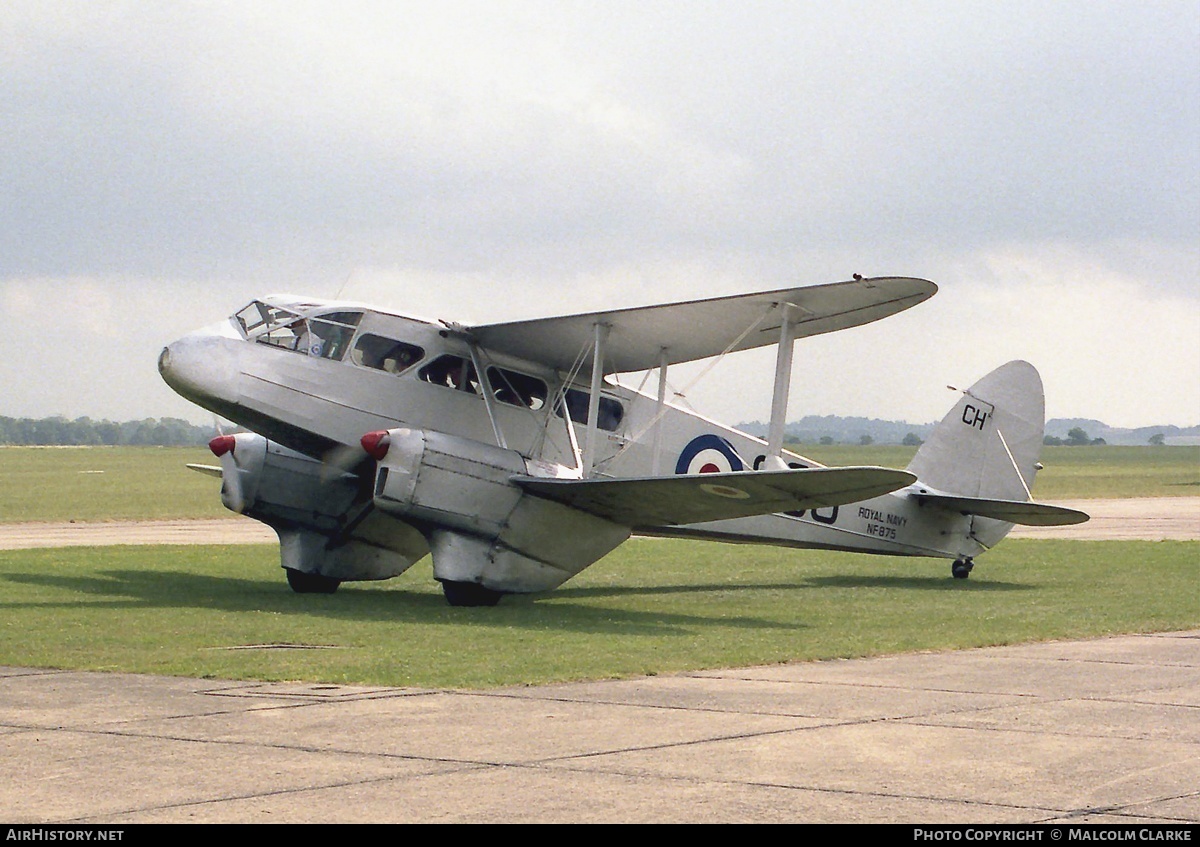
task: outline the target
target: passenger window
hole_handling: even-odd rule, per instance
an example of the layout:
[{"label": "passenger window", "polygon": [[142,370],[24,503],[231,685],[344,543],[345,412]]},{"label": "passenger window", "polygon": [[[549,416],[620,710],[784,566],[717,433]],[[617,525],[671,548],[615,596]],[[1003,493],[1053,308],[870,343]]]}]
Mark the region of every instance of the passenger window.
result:
[{"label": "passenger window", "polygon": [[522,406],[534,411],[540,410],[545,404],[548,392],[546,384],[538,378],[496,367],[489,367],[487,371],[488,380],[495,397],[500,402],[516,406]]},{"label": "passenger window", "polygon": [[423,349],[414,345],[365,332],[355,344],[351,355],[353,363],[366,367],[382,370],[389,373],[398,374],[406,370],[424,357]]},{"label": "passenger window", "polygon": [[478,377],[471,362],[461,357],[447,354],[439,357],[418,371],[418,378],[432,384],[482,395]]},{"label": "passenger window", "polygon": [[[589,392],[575,389],[566,389],[565,398],[560,398],[556,404],[556,414],[560,417],[564,417],[564,403],[571,420],[576,423],[586,425],[588,420]],[[607,431],[617,431],[623,418],[623,407],[618,401],[602,395],[600,398],[597,424],[598,428]]]}]

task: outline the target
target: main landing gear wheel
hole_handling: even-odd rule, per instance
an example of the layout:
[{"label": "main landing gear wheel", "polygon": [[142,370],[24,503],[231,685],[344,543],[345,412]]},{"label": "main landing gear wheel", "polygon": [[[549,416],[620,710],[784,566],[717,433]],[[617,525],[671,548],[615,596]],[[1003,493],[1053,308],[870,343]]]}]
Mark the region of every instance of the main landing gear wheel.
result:
[{"label": "main landing gear wheel", "polygon": [[973,568],[973,561],[969,558],[963,558],[955,561],[952,565],[952,574],[955,579],[967,579]]},{"label": "main landing gear wheel", "polygon": [[503,593],[485,587],[479,583],[443,580],[442,585],[444,595],[449,605],[463,607],[491,607],[497,605]]},{"label": "main landing gear wheel", "polygon": [[309,573],[290,568],[285,568],[289,585],[295,593],[305,594],[309,593],[324,594],[334,594],[340,585],[341,580],[314,573]]}]

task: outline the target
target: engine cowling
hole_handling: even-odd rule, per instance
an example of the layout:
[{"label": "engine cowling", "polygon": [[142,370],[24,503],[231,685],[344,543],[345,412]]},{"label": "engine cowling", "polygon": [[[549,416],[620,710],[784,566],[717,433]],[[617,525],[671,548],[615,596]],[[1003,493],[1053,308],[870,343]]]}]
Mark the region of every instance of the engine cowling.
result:
[{"label": "engine cowling", "polygon": [[561,504],[526,494],[511,481],[514,476],[568,473],[566,469],[526,461],[518,452],[443,433],[402,428],[367,435],[362,445],[379,460],[373,496],[377,508],[424,529],[434,558],[434,577],[444,582],[475,583],[498,592],[524,593],[553,589],[629,538],[630,529]]},{"label": "engine cowling", "polygon": [[209,444],[222,466],[222,501],[226,508],[270,525],[280,538],[281,566],[303,573],[317,574],[339,580],[367,580],[397,576],[429,552],[425,537],[410,525],[383,515],[374,515],[370,493],[371,473],[365,476],[291,450],[254,433],[218,436]]},{"label": "engine cowling", "polygon": [[378,465],[373,497],[377,507],[394,515],[427,523],[433,526],[484,536],[497,535],[521,498],[522,491],[510,482],[511,476],[527,474],[526,462],[517,452],[442,433],[410,429],[387,430],[387,453]]}]

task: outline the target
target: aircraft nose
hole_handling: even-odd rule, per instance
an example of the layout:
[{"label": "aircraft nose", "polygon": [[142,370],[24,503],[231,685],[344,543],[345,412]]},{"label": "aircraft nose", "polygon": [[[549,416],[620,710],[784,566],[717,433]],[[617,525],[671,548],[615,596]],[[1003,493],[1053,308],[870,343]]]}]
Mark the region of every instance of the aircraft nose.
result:
[{"label": "aircraft nose", "polygon": [[206,408],[211,408],[213,403],[223,404],[234,403],[238,400],[237,380],[240,373],[240,367],[229,339],[204,333],[193,333],[165,346],[158,357],[158,369],[165,382],[180,395]]}]

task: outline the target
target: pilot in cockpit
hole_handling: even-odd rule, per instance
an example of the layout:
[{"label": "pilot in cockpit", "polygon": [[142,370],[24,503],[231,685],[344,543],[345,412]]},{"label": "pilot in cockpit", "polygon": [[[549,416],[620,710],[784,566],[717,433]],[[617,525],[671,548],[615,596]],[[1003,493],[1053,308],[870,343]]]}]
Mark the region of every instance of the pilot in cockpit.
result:
[{"label": "pilot in cockpit", "polygon": [[312,330],[307,319],[302,319],[293,326],[293,331],[297,337],[296,350],[315,357],[321,357],[324,345],[324,340]]}]

